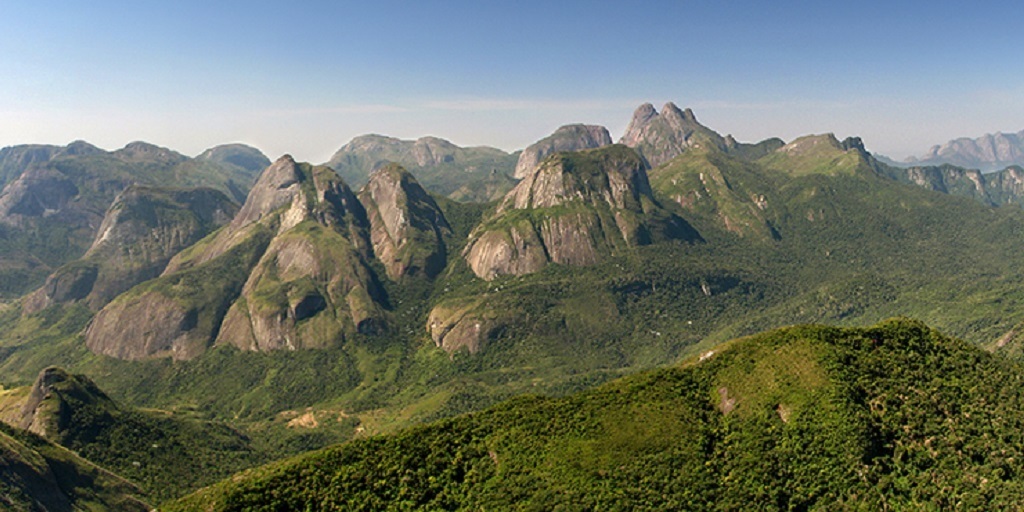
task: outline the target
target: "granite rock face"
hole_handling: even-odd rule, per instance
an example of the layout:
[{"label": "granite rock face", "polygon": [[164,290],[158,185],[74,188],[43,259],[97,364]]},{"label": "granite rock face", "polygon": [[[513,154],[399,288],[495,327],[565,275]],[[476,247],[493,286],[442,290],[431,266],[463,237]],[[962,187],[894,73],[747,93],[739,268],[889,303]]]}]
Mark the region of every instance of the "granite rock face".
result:
[{"label": "granite rock face", "polygon": [[374,172],[366,186],[359,192],[359,198],[367,212],[370,228],[370,236],[375,256],[384,264],[388,277],[393,280],[419,275],[433,278],[444,268],[447,260],[445,237],[451,234],[451,228],[437,204],[410,173],[396,164],[389,164]]},{"label": "granite rock face", "polygon": [[646,103],[637,108],[622,138],[620,143],[637,150],[651,167],[657,167],[673,159],[688,148],[706,146],[725,150],[730,147],[730,141],[735,145],[735,141],[728,140],[712,130],[700,124],[690,109],[682,110],[673,103],[669,102],[664,105],[660,114],[650,103]]},{"label": "granite rock face", "polygon": [[522,179],[530,175],[536,168],[538,164],[548,156],[557,152],[574,151],[596,148],[612,144],[610,135],[605,127],[593,125],[573,124],[560,127],[551,135],[542,139],[523,150],[519,157],[515,170],[514,177],[518,179]]},{"label": "granite rock face", "polygon": [[165,189],[133,185],[119,195],[107,211],[91,247],[82,258],[62,266],[48,277],[43,287],[27,297],[23,304],[23,312],[31,314],[52,305],[84,301],[88,309],[98,310],[119,294],[140,283],[159,276],[173,256],[231,220],[239,208],[221,192],[211,189]]},{"label": "granite rock face", "polygon": [[685,221],[664,211],[653,198],[644,163],[634,151],[621,144],[598,149],[553,155],[540,164],[533,173],[525,178],[506,196],[492,216],[484,220],[471,235],[463,254],[468,264],[477,276],[490,280],[500,275],[519,275],[538,271],[549,263],[583,266],[596,263],[616,249],[650,243],[656,239],[677,239],[696,240],[700,237]]},{"label": "granite rock face", "polygon": [[191,359],[215,343],[228,343],[246,350],[298,349],[320,347],[340,342],[353,334],[379,332],[387,327],[384,292],[369,264],[372,254],[367,213],[350,188],[329,168],[298,164],[287,154],[267,168],[254,186],[246,202],[229,225],[175,256],[160,277],[137,286],[102,308],[86,331],[86,343],[93,351],[123,359],[165,357]]}]

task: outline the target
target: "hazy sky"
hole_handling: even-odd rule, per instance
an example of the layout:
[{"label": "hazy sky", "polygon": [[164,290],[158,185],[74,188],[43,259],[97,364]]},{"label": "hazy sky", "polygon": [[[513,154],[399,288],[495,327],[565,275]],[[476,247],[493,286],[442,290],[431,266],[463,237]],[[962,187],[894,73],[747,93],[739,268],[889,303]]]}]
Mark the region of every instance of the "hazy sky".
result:
[{"label": "hazy sky", "polygon": [[371,132],[409,138],[435,134],[461,145],[492,145],[508,150],[521,148],[568,122],[604,124],[618,139],[638,104],[671,102],[694,109],[701,123],[743,141],[825,132],[862,136],[870,150],[901,158],[955,137],[1024,130],[1024,66],[1020,61],[1024,2],[855,1],[486,1],[235,2],[215,1],[0,1],[0,146],[28,143],[64,144],[80,138],[111,150],[141,139],[192,155],[216,144],[239,141],[257,146],[274,159],[286,151],[305,161],[322,162],[353,136]]}]

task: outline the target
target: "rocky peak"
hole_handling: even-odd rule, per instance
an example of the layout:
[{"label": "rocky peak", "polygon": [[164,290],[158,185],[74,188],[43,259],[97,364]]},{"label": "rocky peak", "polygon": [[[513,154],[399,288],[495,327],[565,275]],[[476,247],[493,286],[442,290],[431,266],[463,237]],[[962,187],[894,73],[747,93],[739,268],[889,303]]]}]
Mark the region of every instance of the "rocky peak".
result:
[{"label": "rocky peak", "polygon": [[685,221],[663,211],[653,198],[643,162],[635,152],[621,144],[572,153],[559,153],[546,158],[532,174],[523,179],[505,198],[493,216],[487,219],[473,232],[463,253],[470,267],[478,276],[488,280],[503,274],[522,274],[535,272],[550,262],[579,266],[597,263],[615,249],[650,243],[655,239],[676,238],[693,240],[700,237]]},{"label": "rocky peak", "polygon": [[657,117],[658,113],[655,108],[651,103],[644,103],[635,110],[630,123],[627,128],[626,133],[620,141],[625,144],[630,145],[631,141],[635,143],[636,128],[646,125],[653,119]]},{"label": "rocky peak", "polygon": [[725,150],[728,146],[727,141],[717,133],[700,124],[691,109],[682,110],[670,101],[662,107],[661,113],[657,112],[651,104],[645,103],[637,109],[620,142],[637,150],[651,167],[656,167],[674,158],[690,147],[705,145]]},{"label": "rocky peak", "polygon": [[303,177],[296,162],[291,156],[286,154],[281,157],[262,172],[251,190],[245,203],[233,221],[232,226],[236,228],[250,224],[286,204],[290,203],[301,187],[300,183]]},{"label": "rocky peak", "polygon": [[590,203],[602,201],[614,208],[625,208],[638,209],[640,194],[650,197],[651,191],[644,163],[635,152],[618,144],[601,153],[585,152],[560,157],[556,155],[545,160],[532,174],[528,176],[507,196],[499,208],[499,212],[515,209],[544,208],[557,206],[570,201],[581,200]]},{"label": "rocky peak", "polygon": [[50,437],[65,429],[72,418],[73,407],[102,403],[104,407],[115,408],[113,402],[90,380],[84,376],[72,375],[57,367],[48,367],[41,371],[34,383],[27,399],[21,410],[20,427],[45,437]]},{"label": "rocky peak", "polygon": [[375,171],[359,196],[369,218],[371,239],[376,257],[383,263],[389,277],[394,280],[407,276],[422,274],[432,278],[439,273],[446,263],[446,251],[444,236],[451,234],[451,228],[437,204],[410,173],[397,164],[389,164]]},{"label": "rocky peak", "polygon": [[214,344],[230,344],[246,350],[318,348],[341,342],[356,333],[375,333],[386,327],[386,295],[368,260],[372,253],[365,209],[342,179],[331,168],[300,163],[285,155],[269,166],[259,178],[242,210],[227,227],[176,255],[159,278],[144,282],[113,300],[94,317],[85,334],[87,347],[97,353],[130,360],[161,357],[190,360]]},{"label": "rocky peak", "polygon": [[583,150],[596,148],[612,144],[610,135],[605,127],[595,125],[573,124],[559,127],[553,134],[529,146],[521,153],[515,169],[514,177],[521,179],[531,174],[542,160],[548,156],[558,152]]}]

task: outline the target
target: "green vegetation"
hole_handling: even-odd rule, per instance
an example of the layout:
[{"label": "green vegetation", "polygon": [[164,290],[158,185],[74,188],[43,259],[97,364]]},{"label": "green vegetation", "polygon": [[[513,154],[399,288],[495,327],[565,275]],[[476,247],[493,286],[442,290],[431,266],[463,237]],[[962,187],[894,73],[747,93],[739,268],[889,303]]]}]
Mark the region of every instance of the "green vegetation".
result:
[{"label": "green vegetation", "polygon": [[[681,243],[653,235],[651,245],[616,244],[608,257],[587,268],[553,264],[532,275],[476,279],[461,255],[468,236],[497,206],[435,199],[453,229],[444,235],[448,262],[435,278],[387,280],[381,262],[367,258],[359,273],[323,272],[373,284],[376,303],[343,294],[329,300],[360,311],[379,306],[387,329],[323,337],[315,350],[254,352],[210,345],[229,306],[287,316],[313,296],[329,297],[328,283],[313,275],[288,275],[267,257],[265,279],[239,300],[242,288],[278,231],[277,215],[270,211],[242,244],[230,246],[218,232],[177,255],[173,271],[114,300],[123,306],[157,296],[196,314],[205,353],[191,360],[120,361],[90,353],[81,335],[93,314],[81,305],[56,305],[24,316],[18,303],[0,308],[0,383],[9,388],[29,384],[41,368],[57,363],[90,376],[121,405],[123,422],[141,432],[179,429],[195,437],[208,428],[213,445],[174,445],[197,451],[193,463],[164,459],[169,474],[215,463],[232,470],[335,443],[473,411],[528,392],[553,398],[523,398],[482,415],[523,424],[521,433],[498,432],[499,419],[469,428],[464,439],[487,439],[455,463],[443,458],[461,452],[431,427],[416,431],[430,438],[407,456],[430,461],[438,488],[416,470],[408,475],[408,495],[392,496],[391,473],[382,473],[380,490],[352,490],[372,503],[383,496],[427,508],[469,507],[508,498],[545,509],[588,499],[614,504],[698,504],[713,497],[736,508],[782,502],[797,508],[830,500],[909,507],[927,500],[920,474],[897,449],[857,460],[865,428],[896,428],[882,419],[869,424],[836,383],[857,376],[834,368],[842,343],[815,339],[865,337],[876,330],[896,339],[905,322],[850,332],[813,328],[801,340],[742,350],[743,357],[707,376],[704,369],[672,370],[626,381],[687,379],[686,392],[650,407],[626,408],[605,391],[632,386],[620,383],[580,398],[569,395],[636,372],[678,362],[735,338],[785,325],[822,322],[842,326],[866,326],[897,314],[911,316],[970,342],[992,344],[1024,323],[1024,213],[895,181],[853,143],[825,141],[780,157],[770,141],[743,151],[693,148],[649,174],[653,196],[639,198],[639,212],[626,223],[680,217],[700,233],[698,243]],[[358,259],[351,243],[364,235],[319,205],[311,187],[306,187],[316,219],[295,225],[280,242],[309,244],[320,264]],[[432,312],[446,309],[480,325],[479,352],[441,350],[429,323]],[[962,488],[964,496],[1009,497],[1015,490],[986,491],[970,487],[970,478],[993,480],[991,473],[945,458],[936,503]],[[100,444],[78,444],[93,457],[128,460],[145,456],[148,436],[110,428]],[[562,441],[534,441],[519,437],[534,427],[547,431],[534,412],[591,401],[611,412],[565,417],[549,429]],[[406,448],[415,444],[411,434],[355,442],[333,453],[371,454],[381,445]],[[500,222],[544,223],[557,214],[576,214],[579,203],[514,213]],[[586,191],[602,189],[587,160],[603,153],[565,156]],[[725,417],[715,408],[722,385],[741,405]],[[529,448],[504,474],[502,443]],[[336,176],[305,166],[305,177],[340,186]],[[148,488],[163,484],[131,467],[122,471]],[[614,435],[616,426],[635,416],[645,426]],[[611,209],[594,216],[604,229],[617,224]],[[470,501],[457,479],[485,487]],[[299,329],[321,329],[315,317],[298,316]],[[678,469],[654,470],[659,452]],[[659,420],[660,410],[702,410]],[[788,460],[803,461],[825,473],[808,473]],[[999,366],[970,350],[951,352]],[[718,356],[693,368],[718,368]],[[949,484],[952,467],[968,476]],[[1012,335],[1001,351],[1020,350]],[[847,438],[814,437],[830,429]],[[850,482],[849,466],[865,471]],[[440,424],[462,429],[463,419]],[[779,488],[769,478],[793,480]],[[126,453],[103,447],[135,446]],[[709,426],[686,434],[688,424]],[[451,466],[466,474],[445,476]],[[76,277],[89,269],[72,265]],[[206,482],[181,480],[190,488]]]},{"label": "green vegetation", "polygon": [[150,507],[139,499],[141,492],[137,486],[99,467],[68,450],[31,433],[0,423],[0,508],[13,511],[62,510],[93,510],[148,511]]},{"label": "green vegetation", "polygon": [[116,152],[109,152],[78,142],[65,147],[8,147],[0,157],[0,180],[7,179],[8,200],[0,212],[0,298],[11,299],[18,297],[41,285],[48,274],[65,263],[82,256],[89,247],[106,210],[118,194],[133,184],[161,187],[210,187],[221,191],[237,200],[243,200],[258,170],[251,167],[261,162],[255,157],[232,160],[228,153],[197,159],[190,159],[172,151],[143,143],[134,143]]},{"label": "green vegetation", "polygon": [[632,376],[583,393],[559,399],[524,396],[484,411],[389,435],[357,441],[249,472],[164,507],[168,510],[473,510],[486,509],[567,510],[571,509],[696,510],[853,508],[868,510],[937,508],[1013,508],[1024,496],[1021,438],[1024,374],[1019,366],[907,320],[892,320],[864,330],[810,326],[785,329],[736,341],[677,367]]}]

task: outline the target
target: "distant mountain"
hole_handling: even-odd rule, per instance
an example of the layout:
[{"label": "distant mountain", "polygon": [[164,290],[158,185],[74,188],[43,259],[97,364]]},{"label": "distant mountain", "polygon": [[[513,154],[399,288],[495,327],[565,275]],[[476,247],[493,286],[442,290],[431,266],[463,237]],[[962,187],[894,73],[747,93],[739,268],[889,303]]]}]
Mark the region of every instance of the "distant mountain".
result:
[{"label": "distant mountain", "polygon": [[24,300],[24,311],[33,313],[55,304],[66,304],[82,301],[89,309],[98,310],[117,295],[144,281],[158,276],[172,257],[233,218],[239,208],[221,192],[211,189],[168,189],[131,185],[117,196],[107,211],[92,245],[83,257],[63,265],[48,277],[43,287]]},{"label": "distant mountain", "polygon": [[596,148],[612,144],[610,135],[605,127],[592,125],[574,124],[559,127],[553,134],[525,148],[520,155],[516,165],[514,177],[518,179],[522,179],[530,175],[544,158],[556,152],[577,151]]},{"label": "distant mountain", "polygon": [[739,143],[729,135],[724,137],[698,122],[695,115],[691,109],[682,110],[670,101],[664,105],[660,114],[650,103],[646,103],[637,108],[619,143],[637,150],[652,168],[663,164],[692,148],[711,148],[734,153],[743,158],[753,159],[768,153],[783,145],[782,140],[775,138],[766,140],[756,144]]},{"label": "distant mountain", "polygon": [[371,172],[388,163],[396,163],[413,173],[428,191],[445,196],[456,195],[459,199],[485,202],[498,198],[511,188],[511,180],[503,187],[495,189],[493,175],[512,176],[518,156],[490,147],[459,147],[446,140],[434,137],[425,137],[412,141],[377,135],[364,135],[355,138],[340,148],[325,165],[331,167],[351,186],[358,188],[367,183]]},{"label": "distant mountain", "polygon": [[901,165],[924,166],[935,166],[950,164],[970,169],[977,169],[985,172],[997,170],[1016,165],[1020,166],[1024,165],[1024,131],[1016,133],[1004,134],[1000,132],[985,135],[976,139],[966,138],[958,138],[941,145],[933,146],[925,155],[909,158]]},{"label": "distant mountain", "polygon": [[[66,147],[36,146],[18,146],[0,150],[0,167],[8,180],[0,193],[0,296],[18,295],[38,286],[45,277],[59,266],[81,256],[90,246],[107,210],[117,195],[133,184],[166,187],[212,187],[231,195],[244,197],[256,172],[251,166],[259,162],[258,151],[251,148],[213,149],[206,158],[192,159],[168,149],[141,142],[132,143],[117,151],[107,152],[83,142],[75,142]],[[222,155],[243,153],[250,158],[234,163]]]}]

